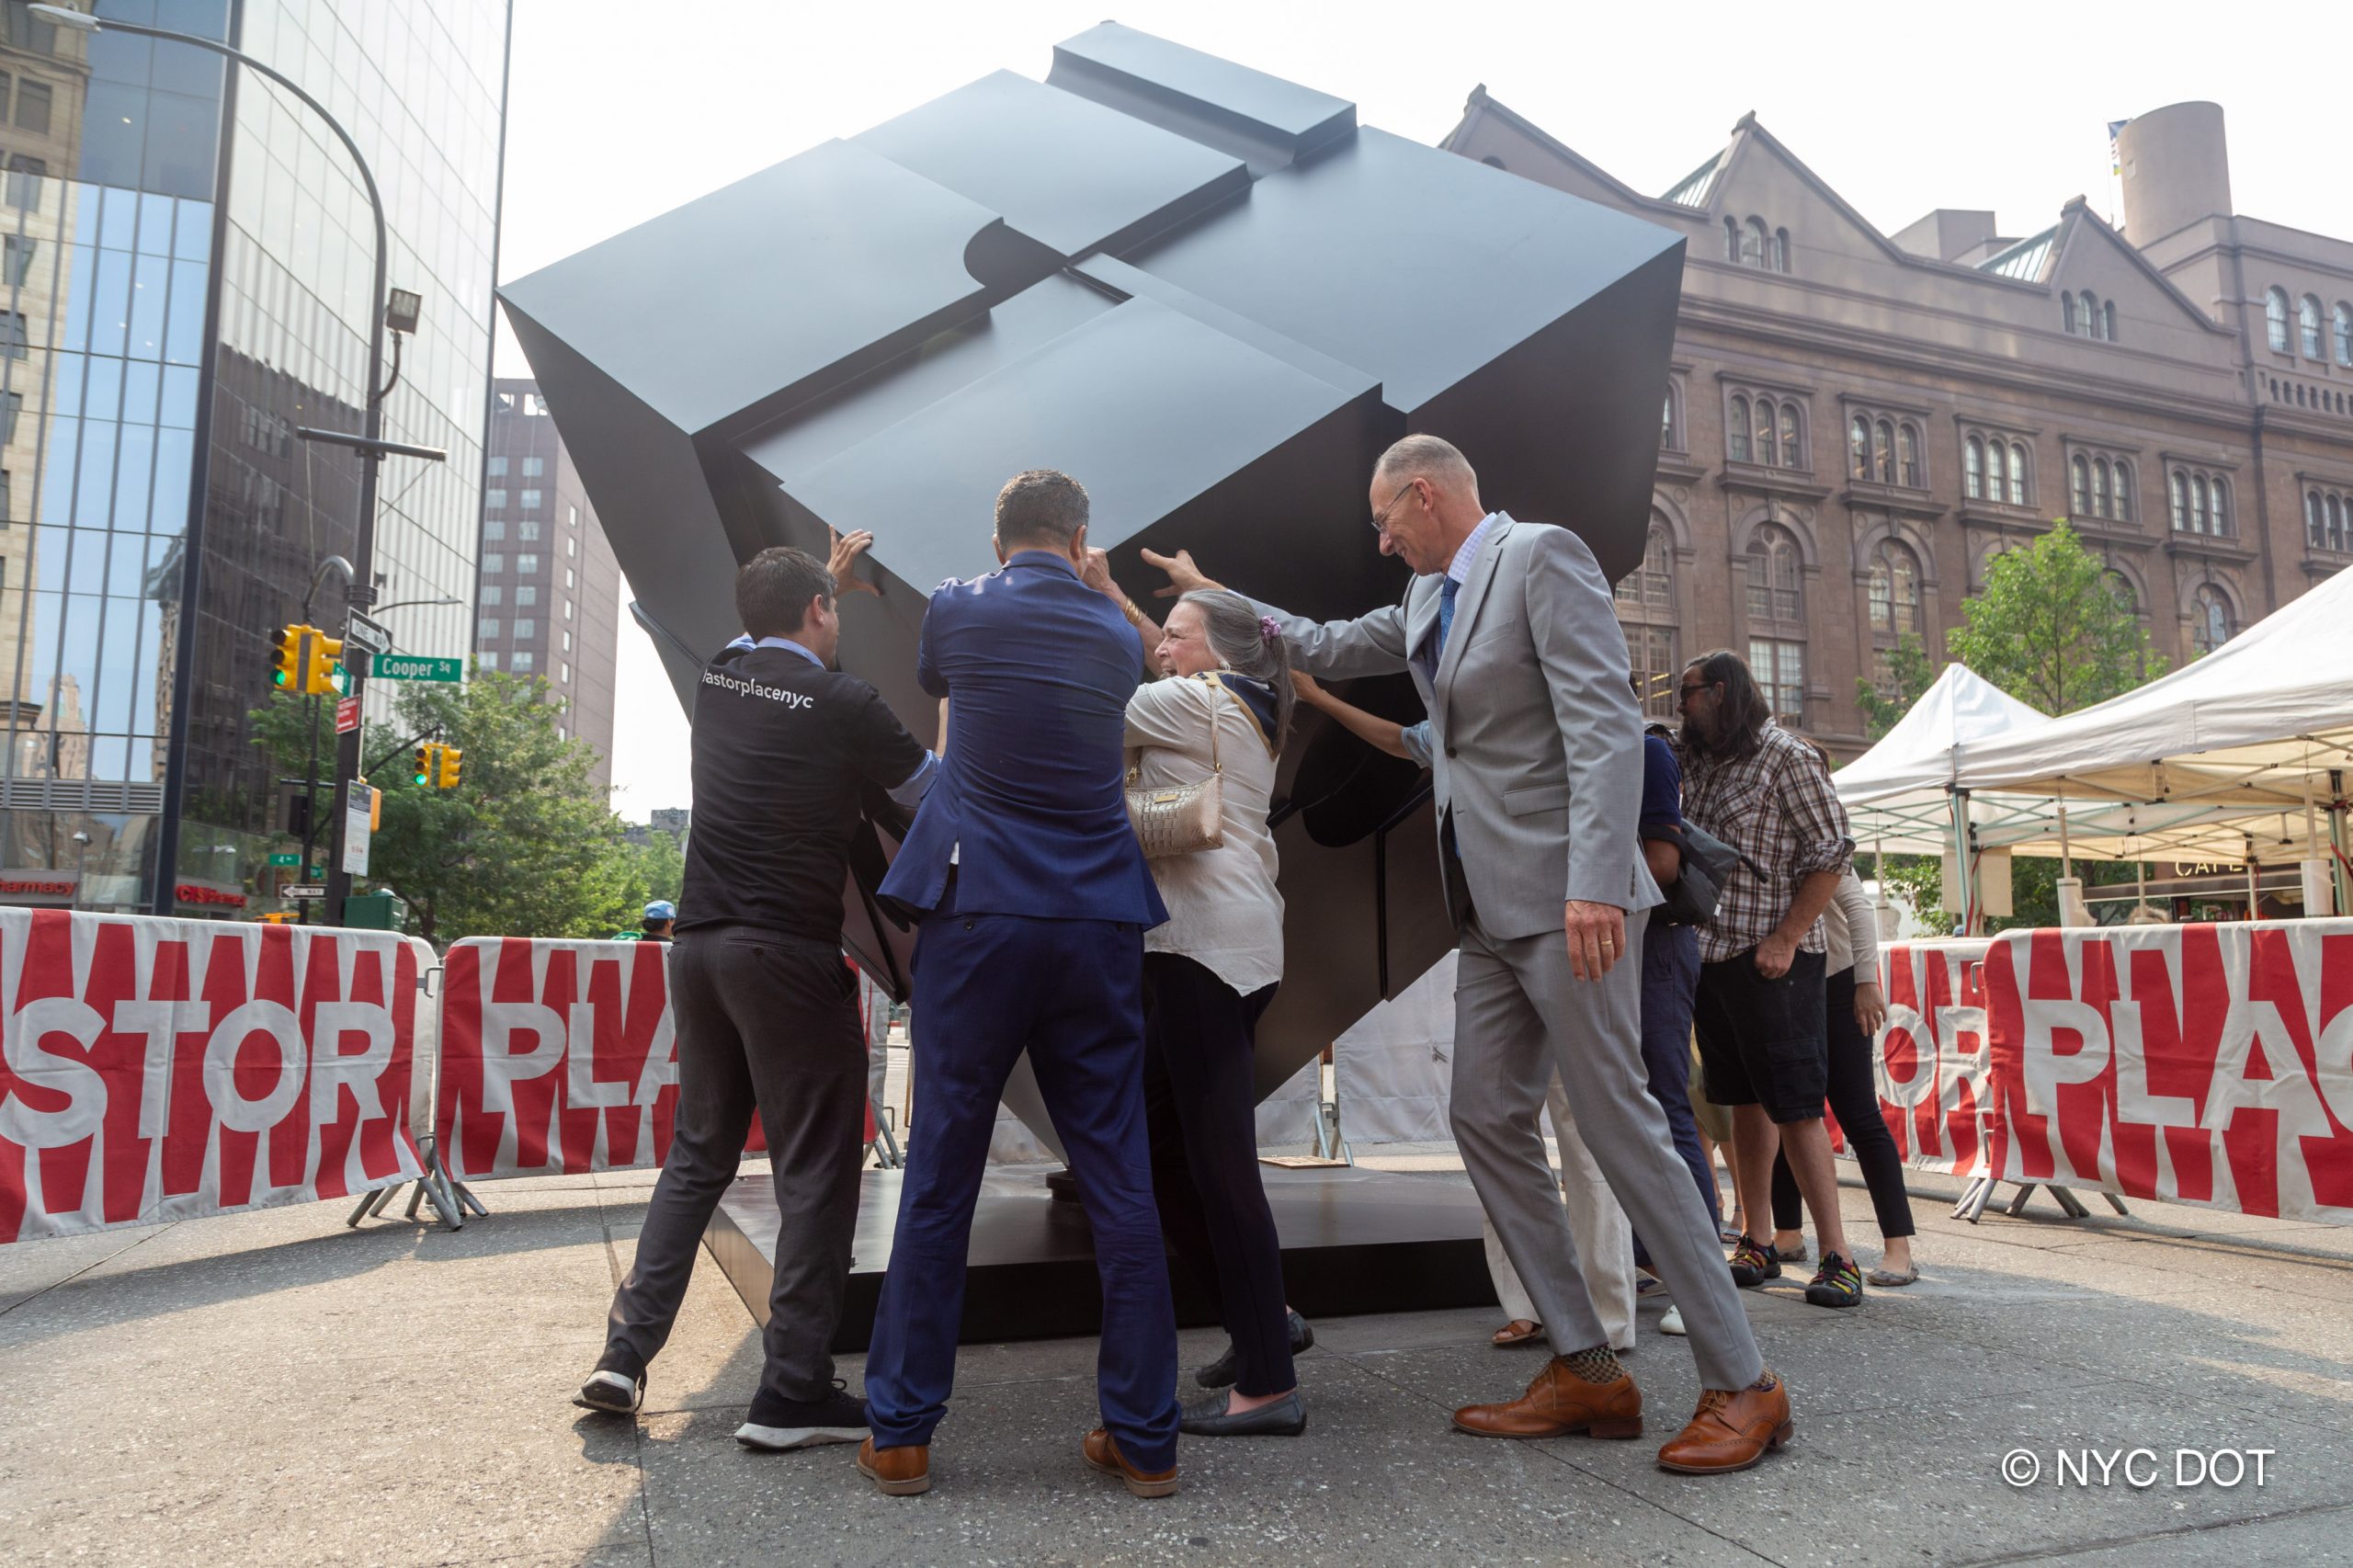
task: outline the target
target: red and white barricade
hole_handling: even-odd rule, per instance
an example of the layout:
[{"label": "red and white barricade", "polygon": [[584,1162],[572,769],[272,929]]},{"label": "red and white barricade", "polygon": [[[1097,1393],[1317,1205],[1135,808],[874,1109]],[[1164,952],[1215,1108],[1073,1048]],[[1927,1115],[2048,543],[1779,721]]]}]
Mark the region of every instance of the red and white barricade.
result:
[{"label": "red and white barricade", "polygon": [[429,1034],[433,1011],[419,984],[435,961],[426,945],[397,935],[0,907],[0,1243],[352,1195],[419,1178],[424,1172],[408,1121],[422,1026]]},{"label": "red and white barricade", "polygon": [[1887,1015],[1874,1054],[1881,1109],[1903,1158],[1918,1168],[1966,1178],[1980,1173],[1985,1162],[1991,1103],[1985,1014],[1979,983],[1980,966],[1991,944],[1985,940],[1938,940],[1893,944],[1882,949],[1881,959]]},{"label": "red and white barricade", "polygon": [[676,1041],[666,987],[666,946],[654,941],[584,941],[472,938],[455,943],[445,957],[440,1070],[434,1123],[444,1167],[459,1182],[513,1176],[570,1174],[658,1165],[667,1149],[675,1122],[676,1094]]},{"label": "red and white barricade", "polygon": [[2353,1222],[2353,919],[2006,932],[1995,940],[1984,962],[1984,995],[1994,1061],[1993,1175],[2002,1181],[2072,1186],[2283,1218]]}]

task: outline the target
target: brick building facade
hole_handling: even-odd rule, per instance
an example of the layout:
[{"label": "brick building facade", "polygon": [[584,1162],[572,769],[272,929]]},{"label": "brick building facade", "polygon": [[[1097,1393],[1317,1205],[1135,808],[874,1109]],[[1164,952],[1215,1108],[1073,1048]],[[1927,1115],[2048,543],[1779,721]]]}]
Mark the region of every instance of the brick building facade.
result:
[{"label": "brick building facade", "polygon": [[2040,233],[2002,236],[1991,212],[1938,210],[1894,235],[1882,234],[1753,118],[1741,119],[1724,148],[1661,198],[1635,192],[1479,88],[1443,146],[1462,155],[1641,216],[1689,237],[1647,559],[1618,589],[1634,669],[1652,677],[1651,711],[1668,715],[1678,663],[1717,645],[1742,651],[1786,714],[1844,756],[1864,747],[1856,681],[1884,678],[1884,655],[1907,633],[1936,661],[1993,555],[2067,517],[2131,595],[2160,653],[2184,662],[2353,560],[2353,244],[2234,214],[2220,108],[2177,104],[2128,122],[2120,134],[2125,228],[2114,230],[2077,198]]}]

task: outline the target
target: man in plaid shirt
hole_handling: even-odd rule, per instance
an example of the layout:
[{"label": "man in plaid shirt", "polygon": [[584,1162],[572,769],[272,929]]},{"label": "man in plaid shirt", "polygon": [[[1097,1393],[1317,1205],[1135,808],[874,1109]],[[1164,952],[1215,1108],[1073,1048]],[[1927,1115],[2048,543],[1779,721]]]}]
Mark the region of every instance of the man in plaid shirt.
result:
[{"label": "man in plaid shirt", "polygon": [[1730,1261],[1734,1282],[1746,1289],[1779,1275],[1768,1197],[1775,1153],[1784,1152],[1814,1222],[1823,1256],[1807,1301],[1829,1308],[1859,1304],[1863,1288],[1843,1232],[1824,1112],[1828,1062],[1824,1005],[1825,937],[1819,921],[1851,856],[1853,841],[1825,764],[1812,745],[1774,722],[1749,669],[1736,654],[1718,651],[1693,661],[1682,673],[1678,699],[1684,721],[1678,742],[1686,819],[1742,853],[1700,937],[1700,968],[1694,1018],[1709,1099],[1733,1109],[1734,1176],[1746,1229]]}]

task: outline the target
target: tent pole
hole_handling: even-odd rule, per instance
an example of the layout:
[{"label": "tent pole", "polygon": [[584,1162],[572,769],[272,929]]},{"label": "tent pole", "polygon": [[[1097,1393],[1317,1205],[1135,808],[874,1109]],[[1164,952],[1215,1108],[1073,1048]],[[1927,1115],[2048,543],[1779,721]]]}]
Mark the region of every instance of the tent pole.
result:
[{"label": "tent pole", "polygon": [[1969,791],[1964,788],[1949,786],[1958,881],[1962,901],[1962,927],[1960,934],[1965,937],[1976,935],[1978,906],[1975,869],[1970,858]]},{"label": "tent pole", "polygon": [[2056,803],[2057,823],[2059,833],[2062,862],[2061,878],[2073,878],[2073,872],[2067,810],[2063,801]]},{"label": "tent pole", "polygon": [[2353,872],[2348,872],[2347,857],[2353,850],[2348,847],[2344,773],[2339,769],[2331,769],[2329,776],[2329,836],[2333,850],[2336,913],[2340,915],[2353,914]]},{"label": "tent pole", "polygon": [[2243,835],[2245,845],[2245,865],[2247,893],[2249,900],[2249,922],[2260,919],[2259,906],[2258,867],[2254,840],[2252,835]]}]

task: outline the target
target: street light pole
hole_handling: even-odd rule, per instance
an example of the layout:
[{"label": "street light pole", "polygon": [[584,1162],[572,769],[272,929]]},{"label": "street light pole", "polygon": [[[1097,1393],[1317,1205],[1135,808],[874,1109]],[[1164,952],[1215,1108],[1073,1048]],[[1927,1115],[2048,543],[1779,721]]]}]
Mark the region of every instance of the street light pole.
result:
[{"label": "street light pole", "polygon": [[[316,97],[278,70],[227,44],[198,35],[91,16],[63,6],[36,5],[27,7],[33,14],[63,27],[91,33],[108,29],[191,45],[221,56],[278,85],[313,112],[341,141],[356,167],[370,204],[375,244],[363,435],[359,440],[343,439],[358,450],[362,463],[352,574],[345,591],[347,609],[364,611],[374,602],[373,556],[379,467],[386,444],[382,437],[383,365],[388,309],[388,225],[382,200],[370,167],[352,135]],[[350,878],[343,869],[345,824],[350,784],[359,761],[360,739],[356,729],[338,735],[324,918],[328,925],[340,925]],[[346,663],[352,698],[362,695],[369,664],[368,655],[350,649]]]}]

